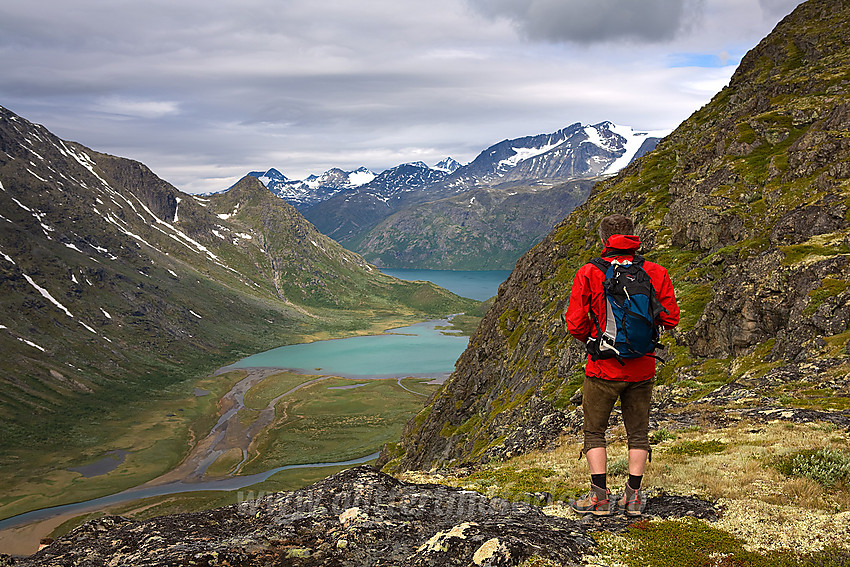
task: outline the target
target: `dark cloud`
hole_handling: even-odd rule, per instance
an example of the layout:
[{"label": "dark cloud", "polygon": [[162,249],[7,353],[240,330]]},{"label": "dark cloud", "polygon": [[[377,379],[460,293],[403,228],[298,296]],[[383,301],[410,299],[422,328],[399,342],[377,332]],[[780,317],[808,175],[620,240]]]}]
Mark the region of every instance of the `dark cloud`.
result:
[{"label": "dark cloud", "polygon": [[527,38],[534,40],[588,44],[622,40],[654,43],[668,41],[674,38],[698,16],[702,0],[468,0],[475,9],[488,17],[510,19]]}]

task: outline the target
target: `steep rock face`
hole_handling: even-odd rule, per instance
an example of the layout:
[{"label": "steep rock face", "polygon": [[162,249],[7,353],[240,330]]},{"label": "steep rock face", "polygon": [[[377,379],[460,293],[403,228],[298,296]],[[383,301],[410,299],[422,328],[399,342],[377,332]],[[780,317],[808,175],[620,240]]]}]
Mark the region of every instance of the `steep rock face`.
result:
[{"label": "steep rock face", "polygon": [[[784,374],[804,377],[801,383],[824,382],[812,365],[815,361],[829,377],[847,377],[850,304],[850,234],[847,215],[850,198],[850,31],[850,5],[822,0],[812,0],[799,7],[744,58],[729,85],[648,154],[626,168],[618,176],[595,186],[590,198],[519,262],[458,363],[455,373],[421,413],[408,424],[400,444],[386,447],[380,462],[391,468],[426,468],[442,464],[485,460],[539,447],[581,420],[573,410],[580,398],[572,396],[582,383],[584,355],[560,324],[575,270],[599,252],[595,231],[602,217],[617,212],[633,217],[646,257],[669,268],[683,314],[679,328],[664,338],[666,364],[659,368],[658,381],[675,389],[692,383],[691,398],[706,394],[719,383],[772,383],[772,377]],[[805,393],[793,403],[805,403]],[[832,387],[835,396],[847,394]]]}]

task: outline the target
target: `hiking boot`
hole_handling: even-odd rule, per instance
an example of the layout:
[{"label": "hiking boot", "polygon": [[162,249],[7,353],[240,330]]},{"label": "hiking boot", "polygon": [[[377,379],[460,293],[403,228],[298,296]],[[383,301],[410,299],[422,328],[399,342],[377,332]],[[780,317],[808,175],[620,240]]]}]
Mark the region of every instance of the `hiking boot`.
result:
[{"label": "hiking boot", "polygon": [[582,497],[576,500],[570,500],[568,505],[576,512],[580,514],[591,514],[599,516],[611,515],[613,512],[610,491],[591,484],[591,491],[586,494]]},{"label": "hiking boot", "polygon": [[626,516],[641,516],[646,504],[645,498],[643,492],[639,489],[632,489],[627,482],[625,485],[623,496],[619,499],[618,504],[619,509],[623,511]]}]

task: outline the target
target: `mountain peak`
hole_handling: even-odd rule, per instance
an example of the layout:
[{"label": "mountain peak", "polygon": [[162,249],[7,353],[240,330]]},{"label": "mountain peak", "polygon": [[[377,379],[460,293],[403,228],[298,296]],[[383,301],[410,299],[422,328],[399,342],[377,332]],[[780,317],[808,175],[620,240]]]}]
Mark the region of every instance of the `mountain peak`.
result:
[{"label": "mountain peak", "polygon": [[483,151],[473,162],[459,170],[456,175],[466,182],[487,181],[514,181],[545,178],[561,178],[574,179],[614,173],[653,147],[661,132],[637,132],[629,127],[619,126],[608,120],[593,125],[573,124],[556,132],[503,141]]},{"label": "mountain peak", "polygon": [[462,166],[462,165],[451,157],[448,157],[440,161],[432,168],[441,171],[445,171],[449,173],[453,173]]},{"label": "mountain peak", "polygon": [[264,172],[258,171],[248,172],[249,176],[257,178],[267,187],[272,183],[288,182],[288,178],[275,168],[271,168]]},{"label": "mountain peak", "polygon": [[366,168],[362,166],[351,172],[336,167],[332,168],[319,175],[312,174],[301,180],[289,179],[273,167],[265,172],[252,172],[248,175],[259,179],[268,189],[272,193],[300,210],[304,210],[335,195],[340,192],[353,189],[370,182],[376,175]]}]

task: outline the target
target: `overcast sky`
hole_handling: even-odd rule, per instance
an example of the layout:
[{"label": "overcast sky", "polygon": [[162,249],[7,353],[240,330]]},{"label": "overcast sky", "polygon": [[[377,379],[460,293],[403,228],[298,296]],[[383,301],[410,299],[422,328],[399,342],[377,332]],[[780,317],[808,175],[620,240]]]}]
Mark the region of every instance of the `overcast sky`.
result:
[{"label": "overcast sky", "polygon": [[141,161],[181,190],[194,193],[224,189],[250,171],[275,167],[295,180],[336,167],[351,170],[363,165],[376,172],[418,159],[432,165],[449,155],[466,164],[485,148],[504,139],[555,131],[576,122],[592,124],[608,120],[640,130],[671,130],[725,86],[741,58],[800,2],[796,0],[72,0],[26,0],[0,5],[0,105],[67,138],[96,150]]}]

